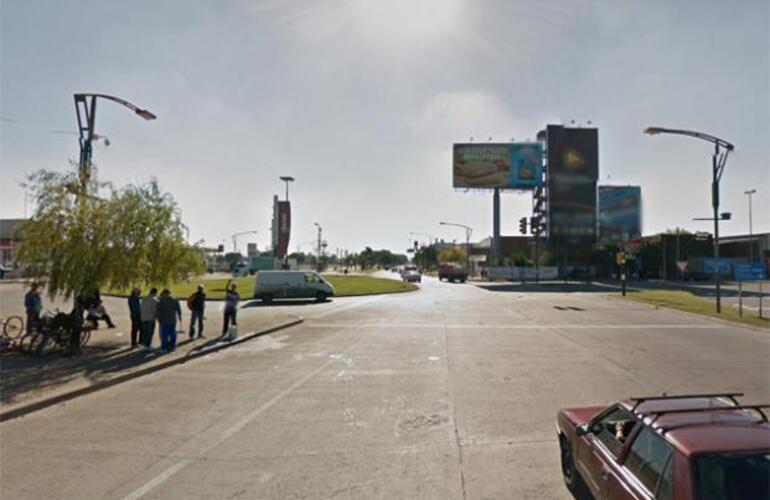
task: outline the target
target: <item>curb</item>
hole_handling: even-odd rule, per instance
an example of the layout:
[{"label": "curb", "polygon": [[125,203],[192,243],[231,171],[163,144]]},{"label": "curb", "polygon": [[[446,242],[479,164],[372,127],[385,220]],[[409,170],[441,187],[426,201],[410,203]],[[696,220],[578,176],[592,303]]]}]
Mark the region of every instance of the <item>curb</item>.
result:
[{"label": "curb", "polygon": [[258,337],[295,326],[304,322],[304,318],[298,318],[267,329],[257,331],[246,334],[230,342],[219,342],[207,348],[206,344],[190,351],[186,355],[150,366],[132,371],[94,384],[89,386],[76,389],[41,400],[35,401],[0,413],[0,423],[15,419],[52,406],[132,380],[157,372],[170,367],[185,363],[189,361],[248,341]]}]

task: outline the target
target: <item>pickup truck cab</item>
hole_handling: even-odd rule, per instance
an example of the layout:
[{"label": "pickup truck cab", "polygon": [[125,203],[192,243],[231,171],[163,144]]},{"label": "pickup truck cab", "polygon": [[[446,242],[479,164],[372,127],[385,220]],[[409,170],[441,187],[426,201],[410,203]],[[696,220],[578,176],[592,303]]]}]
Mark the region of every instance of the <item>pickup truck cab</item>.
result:
[{"label": "pickup truck cab", "polygon": [[563,409],[558,413],[557,422],[563,477],[568,489],[578,498],[625,500],[709,500],[770,499],[770,424],[763,410],[770,405],[741,405],[737,399],[743,393],[725,393],[631,398],[611,405]]}]

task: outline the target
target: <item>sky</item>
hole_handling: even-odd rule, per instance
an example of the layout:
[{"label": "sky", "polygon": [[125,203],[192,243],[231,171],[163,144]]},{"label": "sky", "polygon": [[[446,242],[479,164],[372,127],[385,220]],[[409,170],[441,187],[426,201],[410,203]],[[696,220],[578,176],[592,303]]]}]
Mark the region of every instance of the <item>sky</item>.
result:
[{"label": "sky", "polygon": [[[724,1],[452,0],[0,0],[0,218],[21,217],[25,215],[25,193],[19,184],[28,173],[42,168],[65,171],[78,156],[73,93],[115,94],[155,113],[159,119],[148,123],[117,104],[100,101],[95,130],[112,144],[96,143],[93,156],[102,179],[122,184],[156,180],[175,198],[194,241],[231,246],[232,233],[258,230],[237,240],[242,252],[248,240],[269,247],[273,194],[283,194],[282,174],[296,177],[290,189],[293,217],[290,250],[312,251],[318,222],[330,250],[360,251],[365,245],[403,252],[417,232],[448,240],[464,241],[463,230],[439,225],[442,220],[472,226],[474,241],[491,235],[492,194],[452,189],[452,142],[532,140],[548,123],[599,127],[600,184],[642,185],[644,235],[676,227],[710,231],[711,224],[690,219],[710,216],[711,146],[706,142],[679,136],[648,136],[641,132],[649,125],[699,130],[735,143],[722,179],[722,211],[732,212],[734,220],[721,224],[722,235],[749,232],[747,189],[754,188],[753,232],[770,232],[770,4],[765,0]],[[518,218],[531,215],[531,192],[508,193],[502,195],[502,234],[518,234]]]}]

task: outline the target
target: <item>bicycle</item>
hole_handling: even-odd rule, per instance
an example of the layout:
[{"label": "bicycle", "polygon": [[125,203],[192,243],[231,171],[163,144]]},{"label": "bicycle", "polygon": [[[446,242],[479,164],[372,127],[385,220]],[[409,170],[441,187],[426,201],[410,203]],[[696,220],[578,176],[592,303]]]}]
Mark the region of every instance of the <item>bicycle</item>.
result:
[{"label": "bicycle", "polygon": [[[72,333],[77,326],[73,315],[58,312],[54,315],[47,315],[42,318],[39,330],[24,337],[20,345],[20,349],[35,356],[46,356],[58,350],[70,350]],[[95,325],[90,321],[86,321],[80,329],[79,342],[79,347],[85,347],[90,339],[91,333]]]},{"label": "bicycle", "polygon": [[0,323],[2,323],[2,336],[10,342],[15,343],[24,332],[24,321],[22,317],[18,316],[11,316],[4,319],[0,319]]}]

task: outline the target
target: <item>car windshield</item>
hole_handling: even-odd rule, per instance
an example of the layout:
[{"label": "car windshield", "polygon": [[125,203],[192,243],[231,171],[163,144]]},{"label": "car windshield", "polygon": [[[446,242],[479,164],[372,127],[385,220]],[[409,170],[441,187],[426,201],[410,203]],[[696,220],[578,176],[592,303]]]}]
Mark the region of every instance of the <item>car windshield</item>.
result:
[{"label": "car windshield", "polygon": [[704,456],[696,459],[696,478],[700,500],[728,500],[732,499],[751,500],[770,500],[770,451],[751,454],[728,454]]}]

